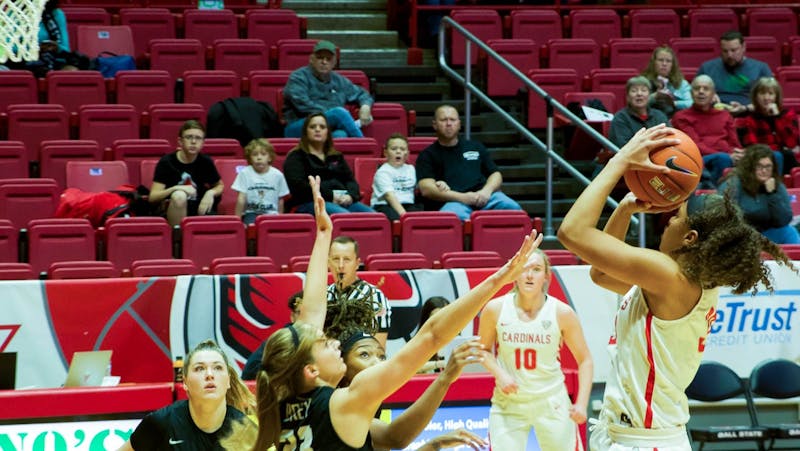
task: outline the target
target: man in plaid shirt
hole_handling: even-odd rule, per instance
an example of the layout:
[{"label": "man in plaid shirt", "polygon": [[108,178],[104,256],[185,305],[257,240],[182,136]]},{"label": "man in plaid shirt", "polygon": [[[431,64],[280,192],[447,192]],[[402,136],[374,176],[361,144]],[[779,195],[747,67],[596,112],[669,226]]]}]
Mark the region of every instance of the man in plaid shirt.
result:
[{"label": "man in plaid shirt", "polygon": [[357,273],[361,261],[358,255],[358,244],[353,238],[346,236],[339,236],[334,239],[331,245],[329,255],[329,268],[334,277],[334,283],[329,286],[327,292],[328,303],[345,301],[364,300],[371,300],[372,305],[378,326],[378,331],[374,336],[385,349],[390,323],[391,311],[386,297],[380,289],[358,278]]}]

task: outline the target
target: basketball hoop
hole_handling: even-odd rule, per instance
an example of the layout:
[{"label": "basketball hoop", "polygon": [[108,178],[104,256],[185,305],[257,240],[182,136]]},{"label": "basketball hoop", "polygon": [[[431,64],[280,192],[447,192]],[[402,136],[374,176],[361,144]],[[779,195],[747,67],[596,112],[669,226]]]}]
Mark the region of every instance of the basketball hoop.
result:
[{"label": "basketball hoop", "polygon": [[4,63],[9,60],[16,62],[25,61],[36,61],[39,57],[38,31],[42,13],[47,0],[0,0],[0,63]]}]

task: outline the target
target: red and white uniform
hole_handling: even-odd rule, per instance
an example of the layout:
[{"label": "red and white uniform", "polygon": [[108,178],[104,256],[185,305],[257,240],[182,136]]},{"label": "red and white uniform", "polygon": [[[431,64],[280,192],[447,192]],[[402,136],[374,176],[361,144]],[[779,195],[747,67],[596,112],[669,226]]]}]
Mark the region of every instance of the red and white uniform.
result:
[{"label": "red and white uniform", "polygon": [[606,384],[603,407],[597,424],[592,427],[591,450],[623,450],[637,448],[643,451],[656,448],[660,451],[692,450],[684,427],[689,419],[688,401],[684,392],[698,370],[710,328],[716,317],[718,289],[704,290],[697,305],[684,317],[674,320],[663,320],[655,317],[649,309],[640,288],[634,285],[621,301],[615,320],[615,334],[611,337],[608,348],[613,367]]},{"label": "red and white uniform", "polygon": [[567,393],[559,359],[562,338],[557,318],[557,305],[561,300],[548,296],[534,320],[524,321],[518,317],[515,303],[516,291],[502,296],[502,307],[496,324],[497,358],[498,364],[517,381],[518,391],[513,394],[504,394],[498,386],[494,391],[489,421],[489,434],[492,451],[525,450],[531,428],[535,429],[537,439],[542,450],[551,451],[569,451],[582,450],[582,443],[579,438],[577,425],[569,417],[569,410],[572,405]]}]

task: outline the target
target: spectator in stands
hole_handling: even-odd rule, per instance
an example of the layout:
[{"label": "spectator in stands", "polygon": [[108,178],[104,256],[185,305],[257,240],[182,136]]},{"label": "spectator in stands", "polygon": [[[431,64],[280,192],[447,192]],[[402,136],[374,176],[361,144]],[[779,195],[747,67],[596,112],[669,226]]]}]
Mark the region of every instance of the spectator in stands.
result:
[{"label": "spectator in stands", "polygon": [[283,166],[285,175],[291,195],[290,207],[295,206],[298,213],[314,213],[314,207],[312,193],[308,181],[308,176],[318,176],[322,179],[321,191],[326,203],[326,211],[330,214],[352,212],[375,212],[371,208],[360,202],[360,190],[351,170],[342,153],[334,149],[326,117],[322,112],[316,112],[306,117],[303,123],[303,134],[297,147],[288,154]]},{"label": "spectator in stands", "polygon": [[239,192],[235,209],[235,215],[242,217],[244,224],[255,224],[256,216],[264,214],[278,214],[284,212],[284,198],[290,194],[285,177],[281,171],[271,166],[276,156],[274,148],[265,138],[258,138],[253,140],[244,148],[245,156],[249,165],[238,173],[232,185],[232,190]]},{"label": "spectator in stands", "polygon": [[752,85],[761,77],[772,77],[772,72],[766,63],[745,56],[746,47],[743,36],[739,31],[730,31],[723,34],[720,39],[721,57],[704,62],[699,68],[696,75],[709,75],[716,86],[717,94],[714,99],[714,103],[722,102],[732,115],[741,115],[752,109],[749,96]]},{"label": "spectator in stands", "polygon": [[708,180],[704,180],[704,187],[715,188],[726,168],[732,167],[734,163],[740,159],[743,154],[736,132],[731,114],[724,109],[714,108],[715,87],[714,82],[708,75],[698,75],[691,83],[693,102],[692,107],[675,113],[672,119],[673,126],[687,134],[697,144],[702,156]]},{"label": "spectator in stands", "polygon": [[[357,272],[361,263],[358,244],[353,238],[346,236],[338,236],[333,241],[330,247],[328,259],[328,266],[333,275],[334,283],[330,284],[327,289],[328,311],[325,330],[327,330],[330,324],[339,321],[338,315],[348,315],[349,304],[368,304],[374,313],[374,319],[377,326],[375,336],[381,345],[385,348],[391,321],[391,309],[384,293],[377,287],[359,278]],[[361,330],[367,330],[364,326]]]},{"label": "spectator in stands", "polygon": [[373,180],[371,206],[374,210],[383,213],[391,220],[396,220],[407,211],[421,211],[423,207],[415,202],[414,193],[417,184],[415,167],[407,162],[409,153],[407,137],[396,132],[387,139],[384,149],[386,160],[375,173]]},{"label": "spectator in stands", "polygon": [[51,51],[57,49],[66,52],[71,51],[66,18],[64,12],[60,9],[58,0],[48,0],[45,5],[42,15],[38,33],[38,39],[40,46],[40,50]]},{"label": "spectator in stands", "polygon": [[136,428],[120,451],[170,449],[178,444],[184,449],[220,449],[220,439],[230,434],[233,421],[252,423],[244,413],[233,406],[253,405],[253,395],[231,369],[227,356],[213,340],[207,340],[198,344],[188,355],[183,385],[188,399],[179,401],[147,415]]},{"label": "spectator in stands", "polygon": [[[424,24],[425,28],[425,33],[420,36],[420,41],[423,46],[428,47],[435,47],[437,42],[436,38],[438,35],[442,18],[446,15],[447,11],[420,11],[418,16],[420,24]],[[419,0],[418,4],[423,5],[448,6],[456,4],[456,0]]]},{"label": "spectator in stands", "polygon": [[781,86],[774,77],[761,77],[753,86],[751,93],[751,102],[754,110],[741,120],[741,126],[745,132],[742,138],[742,143],[746,146],[754,144],[766,144],[774,151],[780,152],[783,157],[783,165],[781,174],[788,174],[797,164],[796,156],[800,153],[800,131],[798,127],[797,116],[793,109],[783,109],[783,96]]},{"label": "spectator in stands", "polygon": [[626,106],[615,114],[611,122],[609,130],[609,140],[619,147],[623,147],[637,131],[644,127],[650,127],[663,123],[669,123],[667,116],[660,110],[651,108],[649,104],[650,94],[650,80],[643,76],[637,76],[629,79],[626,84]]},{"label": "spectator in stands", "polygon": [[[266,341],[265,339],[248,358],[244,367],[242,370],[241,377],[244,380],[253,380],[256,378],[257,374],[260,369],[261,361]],[[290,322],[286,325],[295,323],[299,316],[302,303],[303,294],[303,290],[291,295],[288,299],[288,306],[290,310]]]},{"label": "spectator in stands", "polygon": [[420,192],[432,208],[455,213],[462,221],[468,220],[473,210],[521,210],[521,206],[501,191],[502,176],[486,148],[478,141],[458,139],[461,124],[458,112],[452,105],[442,105],[436,109],[432,125],[437,136],[436,141],[421,152],[416,161],[416,173]]},{"label": "spectator in stands", "polygon": [[196,120],[188,120],[179,129],[177,151],[163,156],[156,165],[149,197],[150,203],[159,204],[166,212],[166,218],[172,226],[179,225],[182,219],[187,216],[215,214],[217,205],[224,189],[224,185],[213,161],[208,155],[202,153],[205,136],[204,126]]},{"label": "spectator in stands", "polygon": [[742,158],[737,164],[732,174],[720,184],[719,191],[730,195],[733,202],[739,205],[747,222],[776,244],[800,244],[800,235],[795,227],[790,224],[793,218],[789,195],[777,168],[774,154],[768,146],[763,144],[756,144],[747,147]]},{"label": "spectator in stands", "polygon": [[[551,276],[550,262],[542,250],[537,250],[531,255],[522,272],[515,281],[512,291],[489,302],[481,313],[479,334],[485,353],[483,364],[496,380],[489,417],[489,435],[492,449],[526,449],[531,429],[535,429],[539,446],[544,450],[570,450],[581,449],[578,425],[586,422],[588,402],[592,387],[593,361],[576,313],[568,304],[547,294]],[[566,344],[578,364],[578,391],[574,404],[570,399],[565,386],[560,357],[562,343]],[[518,337],[537,337],[532,340]]]},{"label": "spectator in stands", "polygon": [[647,78],[651,84],[650,105],[660,109],[668,116],[672,115],[674,111],[684,109],[692,105],[691,87],[682,74],[675,52],[668,46],[661,46],[654,50],[647,66],[641,75]]},{"label": "spectator in stands", "polygon": [[[363,137],[360,128],[367,125],[372,121],[371,110],[373,99],[365,90],[333,71],[336,65],[336,47],[331,41],[321,40],[313,48],[309,64],[292,72],[283,91],[283,116],[287,123],[284,133],[286,137],[300,137],[303,131],[303,120],[313,112],[323,111],[332,131],[332,137]],[[358,121],[354,121],[350,113],[344,106],[349,103],[356,103],[360,106],[358,114]]]}]

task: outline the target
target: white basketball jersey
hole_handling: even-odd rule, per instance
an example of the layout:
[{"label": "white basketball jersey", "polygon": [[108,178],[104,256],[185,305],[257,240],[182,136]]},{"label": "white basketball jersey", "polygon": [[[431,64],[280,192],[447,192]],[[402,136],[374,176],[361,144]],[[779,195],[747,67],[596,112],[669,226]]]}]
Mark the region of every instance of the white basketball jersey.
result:
[{"label": "white basketball jersey", "polygon": [[685,425],[689,419],[688,402],[684,391],[691,382],[698,369],[705,346],[705,340],[716,317],[717,289],[703,290],[699,302],[688,314],[678,320],[664,320],[656,318],[650,311],[640,288],[634,285],[621,301],[615,320],[615,334],[610,339],[608,347],[612,364],[612,370],[607,381],[601,419],[616,424],[637,428],[655,429],[672,428]]},{"label": "white basketball jersey", "polygon": [[[498,364],[517,380],[518,390],[517,397],[525,398],[547,396],[563,388],[564,380],[559,358],[561,339],[560,328],[557,319],[557,304],[560,300],[546,295],[544,304],[534,320],[522,321],[517,314],[515,303],[516,292],[512,291],[502,297],[502,308],[496,326],[497,356]],[[505,396],[500,389],[495,388],[494,397]]]}]

